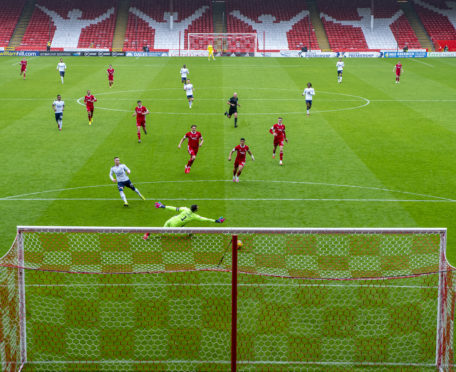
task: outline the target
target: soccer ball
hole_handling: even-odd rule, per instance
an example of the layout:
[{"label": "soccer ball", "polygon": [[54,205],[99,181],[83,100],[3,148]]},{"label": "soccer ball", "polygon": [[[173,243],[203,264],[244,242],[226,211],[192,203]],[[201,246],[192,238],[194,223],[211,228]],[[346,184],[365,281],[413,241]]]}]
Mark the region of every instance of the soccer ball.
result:
[{"label": "soccer ball", "polygon": [[242,248],[243,244],[244,243],[240,240],[238,240],[237,243],[237,248],[238,250]]}]

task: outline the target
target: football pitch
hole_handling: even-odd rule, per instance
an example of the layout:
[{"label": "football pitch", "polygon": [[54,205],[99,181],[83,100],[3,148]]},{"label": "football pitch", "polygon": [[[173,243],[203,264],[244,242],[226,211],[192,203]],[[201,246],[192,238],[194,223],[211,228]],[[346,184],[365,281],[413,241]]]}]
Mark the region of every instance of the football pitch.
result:
[{"label": "football pitch", "polygon": [[[56,70],[57,58],[29,58],[27,80],[19,78],[18,58],[0,58],[1,149],[3,179],[0,185],[0,252],[6,252],[15,237],[15,225],[162,226],[173,213],[153,208],[155,201],[177,206],[200,205],[200,215],[212,218],[226,217],[224,226],[255,227],[448,227],[449,261],[456,262],[456,252],[452,240],[456,219],[455,201],[456,165],[455,145],[456,83],[453,72],[456,61],[449,59],[402,60],[405,70],[400,84],[394,84],[393,59],[346,59],[343,83],[337,84],[335,59],[219,58],[210,64],[205,58],[64,58],[68,68],[63,86]],[[124,208],[115,184],[107,177],[115,155],[131,169],[131,180],[148,199],[144,202],[127,189],[130,208]],[[183,173],[188,157],[185,144],[178,150],[177,145],[192,123],[197,125],[205,140],[189,175]],[[243,136],[255,157],[254,163],[248,158],[239,185],[231,182],[233,164],[227,161],[228,154],[239,142]],[[289,140],[284,149],[284,166],[272,157],[272,136],[267,130],[283,116]],[[135,120],[132,114],[139,98],[152,114],[147,117],[148,134],[137,144]],[[189,109],[178,71],[186,63],[196,92],[194,106]],[[239,94],[239,128],[223,115],[233,91]],[[89,127],[85,107],[79,103],[89,88],[97,99],[93,125]],[[58,93],[65,102],[62,133],[58,131],[51,105]],[[300,95],[309,80],[316,91],[310,117],[305,116],[305,99]],[[105,70],[111,62],[116,72],[114,87],[109,89]]]},{"label": "football pitch", "polygon": [[[63,86],[56,70],[57,58],[29,58],[27,78],[24,82],[19,76],[18,58],[0,58],[0,123],[1,153],[3,178],[0,184],[0,253],[5,253],[13,242],[17,225],[162,226],[173,213],[153,206],[155,201],[174,206],[198,204],[200,215],[211,218],[226,217],[226,227],[448,227],[448,260],[456,264],[456,245],[452,242],[456,225],[456,156],[454,150],[456,139],[456,79],[454,75],[456,60],[446,59],[401,60],[405,70],[400,84],[394,84],[393,59],[345,59],[343,84],[337,84],[336,59],[219,58],[210,64],[205,58],[64,58],[68,67]],[[59,307],[61,319],[53,319],[52,334],[39,326],[29,330],[43,356],[55,361],[72,355],[76,358],[90,355],[91,344],[74,344],[64,352],[49,337],[60,335],[60,321],[75,329],[92,320],[77,315],[81,308],[95,306],[103,314],[99,307],[107,303],[114,307],[105,309],[109,322],[140,312],[155,314],[157,325],[169,316],[188,329],[196,319],[211,322],[196,310],[201,300],[211,309],[225,309],[221,316],[226,323],[212,325],[215,330],[229,332],[229,285],[227,273],[188,274],[174,276],[169,280],[181,301],[173,314],[159,305],[170,300],[169,292],[148,293],[146,285],[131,298],[127,283],[168,286],[165,278],[132,277],[84,279],[80,289],[66,297],[61,287],[30,289],[30,312],[46,314]],[[293,311],[286,299],[294,296],[297,289],[277,287],[275,294],[274,312],[265,304],[240,315],[242,323],[251,324],[257,311],[275,315],[277,335]],[[129,207],[124,207],[116,186],[108,177],[115,155],[131,169],[131,180],[148,200],[143,201],[133,192],[126,190]],[[185,144],[178,150],[177,144],[194,123],[205,139],[189,174],[183,174],[188,157]],[[243,136],[255,157],[255,162],[248,158],[239,183],[232,183],[233,162],[227,162],[228,155]],[[283,117],[289,143],[285,144],[283,166],[279,166],[278,156],[272,160],[272,135],[268,132],[279,116]],[[408,297],[432,315],[423,327],[435,332],[435,296],[413,288]],[[161,352],[144,338],[143,349],[125,351],[126,355],[116,355],[116,348],[104,350],[104,358],[162,358]],[[139,98],[152,114],[147,117],[147,133],[138,145],[133,111]],[[175,343],[183,346],[173,359],[192,360],[195,334],[171,334]],[[354,287],[328,288],[325,296],[350,302],[348,307],[356,308],[358,299]],[[193,108],[189,109],[178,72],[185,62],[190,71],[190,78],[195,88]],[[283,352],[281,337],[262,340],[267,347],[259,359],[280,359]],[[238,127],[223,115],[233,91],[238,93],[240,105]],[[65,102],[62,131],[58,132],[51,105],[58,93]],[[93,123],[90,127],[82,100],[89,88],[97,99]],[[310,117],[306,117],[303,89],[310,80],[316,92]],[[263,295],[247,285],[267,282],[262,278],[243,278],[244,297],[248,299]],[[210,358],[229,358],[228,344],[217,345],[209,347]],[[305,322],[313,317],[296,314],[309,332],[307,342],[318,339],[320,330]],[[209,284],[206,291],[173,284],[199,281]],[[114,87],[109,89],[106,72],[109,63],[116,69]],[[113,345],[131,336],[113,332],[105,336]],[[100,295],[85,288],[94,284],[106,285]],[[48,275],[26,274],[38,283]],[[332,329],[334,338],[345,337],[344,330]],[[116,303],[127,301],[129,305],[115,313]],[[53,282],[64,283],[58,274],[48,274]],[[194,223],[190,226],[221,226],[209,223]],[[44,294],[49,301],[33,302]],[[257,335],[253,332],[245,342],[254,341]],[[432,360],[432,351],[426,350],[426,360]],[[381,288],[371,296],[386,295]],[[382,361],[382,352],[370,358]],[[316,300],[307,303],[310,313]],[[307,291],[301,301],[309,300]],[[306,351],[288,351],[300,355]],[[346,350],[341,346],[341,359]]]}]

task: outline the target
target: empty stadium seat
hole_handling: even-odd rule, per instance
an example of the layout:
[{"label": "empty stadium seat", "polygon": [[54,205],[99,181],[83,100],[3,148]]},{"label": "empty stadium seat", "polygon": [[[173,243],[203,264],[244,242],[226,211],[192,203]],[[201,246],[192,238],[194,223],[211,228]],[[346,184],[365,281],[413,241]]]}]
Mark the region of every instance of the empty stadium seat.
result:
[{"label": "empty stadium seat", "polygon": [[24,6],[26,0],[2,0],[0,7],[0,47],[7,47],[12,36]]}]

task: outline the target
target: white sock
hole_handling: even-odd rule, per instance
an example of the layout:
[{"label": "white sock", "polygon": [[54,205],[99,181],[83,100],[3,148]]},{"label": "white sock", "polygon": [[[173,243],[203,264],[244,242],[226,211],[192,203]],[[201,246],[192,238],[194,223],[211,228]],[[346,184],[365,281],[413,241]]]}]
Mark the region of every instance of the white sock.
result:
[{"label": "white sock", "polygon": [[140,191],[136,188],[135,187],[135,192],[140,196],[141,196]]},{"label": "white sock", "polygon": [[307,114],[311,113],[309,112],[311,111],[307,110]]},{"label": "white sock", "polygon": [[124,202],[125,203],[127,203],[127,200],[125,195],[123,191],[120,191],[120,195],[122,199]]},{"label": "white sock", "polygon": [[342,77],[340,77],[340,81],[342,82]]},{"label": "white sock", "polygon": [[59,120],[58,124],[60,129],[62,128],[62,123],[63,125],[62,120]]},{"label": "white sock", "polygon": [[62,76],[61,79],[62,84],[64,84],[64,78]]},{"label": "white sock", "polygon": [[189,107],[192,107],[192,101],[189,102]]}]

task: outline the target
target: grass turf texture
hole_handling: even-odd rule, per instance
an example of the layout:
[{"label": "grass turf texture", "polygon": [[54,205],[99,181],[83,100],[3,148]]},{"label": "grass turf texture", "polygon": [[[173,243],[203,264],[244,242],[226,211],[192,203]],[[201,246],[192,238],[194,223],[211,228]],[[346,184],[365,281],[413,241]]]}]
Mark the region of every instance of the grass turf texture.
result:
[{"label": "grass turf texture", "polygon": [[[1,200],[0,233],[2,252],[6,252],[14,238],[16,224],[50,225],[161,226],[173,214],[153,208],[153,200],[176,206],[199,203],[201,215],[214,218],[226,216],[225,226],[342,227],[449,227],[448,255],[451,262],[456,260],[452,238],[456,216],[453,199],[455,178],[454,125],[456,91],[452,74],[456,61],[443,59],[403,60],[405,72],[399,85],[394,84],[393,66],[396,59],[347,60],[343,83],[338,86],[334,60],[262,59],[219,59],[213,63],[197,58],[187,59],[65,58],[68,68],[63,87],[55,68],[58,58],[30,58],[26,82],[19,79],[17,58],[0,58],[1,137],[4,181],[0,185],[1,198],[51,190],[62,190]],[[131,179],[148,199],[145,203],[127,189],[130,208],[123,208],[115,184],[109,183],[108,174],[116,155],[132,169]],[[183,173],[188,157],[186,149],[177,150],[177,143],[195,122],[206,140],[189,175]],[[256,157],[255,163],[248,160],[239,184],[232,184],[232,164],[225,159],[242,135]],[[267,131],[279,115],[283,116],[290,142],[285,147],[284,167],[271,159],[272,137]],[[131,116],[138,98],[152,113],[148,118],[148,134],[141,145],[137,143],[135,121]],[[195,104],[189,110],[178,72],[183,63],[188,64],[195,89]],[[239,95],[239,129],[223,116],[227,100],[235,90]],[[85,108],[76,102],[88,89],[97,97],[93,126],[89,127]],[[57,131],[51,104],[58,92],[66,102],[62,132]],[[309,80],[316,91],[311,117],[305,118],[305,103],[301,93]],[[272,350],[284,350],[283,339],[265,338],[259,341],[270,347],[261,358],[268,359]],[[116,70],[115,87],[109,90],[105,70],[110,62]],[[282,299],[284,308],[276,316],[292,318],[292,306]],[[382,360],[382,351],[377,347],[368,348],[380,352],[371,358]],[[277,319],[276,335],[285,320]],[[176,334],[175,343],[189,343]],[[424,195],[399,193],[380,189],[396,190]],[[267,313],[271,310],[265,305],[257,310]],[[342,328],[334,337],[344,337]],[[107,358],[112,350],[105,350],[103,355]],[[340,185],[362,186],[366,188],[344,187]],[[13,200],[23,198],[52,200]],[[316,334],[300,335],[312,339]],[[443,200],[428,195],[452,199]]]}]

